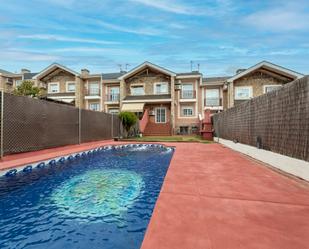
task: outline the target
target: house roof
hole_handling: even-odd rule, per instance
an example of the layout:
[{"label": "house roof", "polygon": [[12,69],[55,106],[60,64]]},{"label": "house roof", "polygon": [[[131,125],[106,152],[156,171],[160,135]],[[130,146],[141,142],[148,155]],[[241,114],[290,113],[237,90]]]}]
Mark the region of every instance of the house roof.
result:
[{"label": "house roof", "polygon": [[0,70],[0,74],[12,74],[14,73],[1,69]]},{"label": "house roof", "polygon": [[23,79],[26,80],[32,79],[34,76],[38,74],[39,73],[24,73],[23,75]]},{"label": "house roof", "polygon": [[35,79],[41,78],[42,77],[52,72],[56,69],[59,68],[76,76],[79,76],[79,73],[78,73],[73,70],[66,67],[62,65],[57,63],[54,63],[44,69],[33,77]]},{"label": "house roof", "polygon": [[221,76],[219,77],[206,77],[202,79],[202,84],[205,85],[223,85],[225,81],[231,77],[232,76]]},{"label": "house roof", "polygon": [[279,73],[288,77],[294,78],[295,79],[303,77],[304,75],[302,74],[286,68],[272,63],[267,61],[263,61],[259,63],[230,78],[226,80],[229,82],[233,82],[233,81],[242,77],[258,69],[263,68],[267,69],[274,72]]},{"label": "house roof", "polygon": [[145,61],[145,62],[139,65],[123,75],[119,77],[120,80],[125,79],[133,75],[141,70],[142,70],[147,67],[152,68],[158,71],[171,76],[176,76],[176,73],[173,72],[164,68],[154,64],[147,61]]},{"label": "house roof", "polygon": [[102,76],[103,80],[106,79],[117,79],[126,73],[127,72],[117,72],[113,73],[103,73]]},{"label": "house roof", "polygon": [[201,75],[201,73],[197,71],[193,71],[191,72],[177,73],[177,76],[181,76],[194,75]]}]

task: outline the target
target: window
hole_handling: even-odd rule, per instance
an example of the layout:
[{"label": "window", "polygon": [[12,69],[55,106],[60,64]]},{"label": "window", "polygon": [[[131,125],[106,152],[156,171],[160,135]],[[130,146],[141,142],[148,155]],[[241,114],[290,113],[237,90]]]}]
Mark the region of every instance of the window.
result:
[{"label": "window", "polygon": [[69,92],[75,92],[75,82],[66,82],[66,91]]},{"label": "window", "polygon": [[264,85],[263,87],[264,93],[267,93],[278,89],[282,87],[282,85]]},{"label": "window", "polygon": [[180,126],[180,134],[183,135],[188,135],[189,133],[189,127],[187,126]]},{"label": "window", "polygon": [[168,93],[168,84],[165,82],[161,82],[163,83],[155,83],[154,86],[154,93],[157,94]]},{"label": "window", "polygon": [[57,82],[55,83],[49,83],[48,86],[48,93],[58,93],[59,91],[59,83]]},{"label": "window", "polygon": [[117,108],[111,108],[107,111],[111,114],[118,114],[119,113],[119,109]]},{"label": "window", "polygon": [[100,87],[99,83],[95,82],[93,83],[89,83],[89,95],[99,95],[100,93]]},{"label": "window", "polygon": [[108,101],[119,101],[119,87],[110,87],[109,90]]},{"label": "window", "polygon": [[142,86],[132,86],[131,89],[131,95],[144,95],[144,87]]},{"label": "window", "polygon": [[196,96],[194,96],[193,84],[189,83],[191,84],[183,84],[182,86],[181,97],[184,99],[192,99]]},{"label": "window", "polygon": [[99,103],[89,103],[89,109],[95,111],[99,111]]},{"label": "window", "polygon": [[250,86],[246,86],[242,87],[235,87],[235,100],[243,100],[250,99],[252,96],[252,87]]},{"label": "window", "polygon": [[185,117],[189,116],[193,116],[194,114],[193,107],[182,107],[182,116],[186,116]]},{"label": "window", "polygon": [[156,123],[166,123],[166,108],[158,107],[157,109],[156,107],[155,117]]},{"label": "window", "polygon": [[21,80],[15,80],[15,86],[18,87],[22,84],[23,81]]},{"label": "window", "polygon": [[206,97],[205,106],[220,106],[220,93],[219,89],[206,89]]}]

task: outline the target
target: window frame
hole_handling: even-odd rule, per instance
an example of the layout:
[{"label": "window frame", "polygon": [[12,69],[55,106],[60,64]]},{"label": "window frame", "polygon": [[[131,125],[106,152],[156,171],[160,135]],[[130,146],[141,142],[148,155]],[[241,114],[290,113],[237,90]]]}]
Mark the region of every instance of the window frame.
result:
[{"label": "window frame", "polygon": [[[153,90],[154,94],[168,94],[168,82],[157,82],[155,83],[154,84],[154,88]],[[159,91],[161,92],[157,92],[157,86],[160,85],[165,85],[166,87],[166,91],[163,92]]]},{"label": "window frame", "polygon": [[[108,114],[109,113],[114,115],[119,114],[119,108],[109,108],[108,110]],[[111,112],[111,110],[117,110],[117,112]]]},{"label": "window frame", "polygon": [[[100,89],[101,91],[100,86],[100,82],[98,81],[91,81],[89,82],[88,83],[88,94],[92,96],[99,96],[100,94]],[[96,91],[93,93],[91,93],[92,90],[90,89],[95,89],[99,90],[96,92]],[[94,88],[91,88],[93,87],[90,87],[94,85],[98,87]]]},{"label": "window frame", "polygon": [[[206,87],[205,92],[205,106],[207,107],[220,106],[221,93],[220,88],[213,88],[207,89]],[[207,97],[207,93],[211,92],[215,92],[213,91],[217,91],[218,95],[218,97],[216,99],[218,99],[218,105],[207,105],[207,99],[214,99],[216,98],[213,98]]]},{"label": "window frame", "polygon": [[[59,93],[60,91],[60,83],[58,82],[49,82],[48,85],[48,93],[50,94]],[[57,85],[57,89],[58,88],[56,92],[51,91],[51,85]]]},{"label": "window frame", "polygon": [[277,85],[271,84],[273,85],[263,85],[263,92],[264,94],[269,92],[266,91],[267,86],[268,87],[276,87],[281,88],[282,86],[282,84],[275,84]]},{"label": "window frame", "polygon": [[[195,90],[194,85],[194,83],[186,82],[184,83],[182,83],[181,86],[181,98],[184,99],[193,99],[195,98],[194,95]],[[187,91],[187,92],[191,91],[192,93],[192,97],[191,95],[185,96],[185,94],[183,94]],[[186,90],[185,91],[184,87],[186,86],[190,86],[193,88],[189,90]]]},{"label": "window frame", "polygon": [[[75,93],[76,91],[76,82],[74,81],[67,81],[66,84],[66,92]],[[70,84],[74,84],[74,91],[70,91],[69,88],[69,86]]]},{"label": "window frame", "polygon": [[[194,117],[195,113],[194,115],[194,107],[192,106],[181,106],[181,116],[184,117]],[[191,110],[192,114],[190,115],[185,115],[184,110]]]},{"label": "window frame", "polygon": [[[131,96],[141,96],[145,95],[145,89],[144,85],[132,85],[131,84],[130,89]],[[143,90],[143,94],[133,94],[132,88],[133,90],[135,88],[142,88]]]},{"label": "window frame", "polygon": [[[252,98],[253,96],[253,87],[251,86],[235,86],[234,99],[237,100],[248,100]],[[240,89],[247,89],[249,90],[249,94],[248,98],[244,98],[240,97],[237,96],[237,91]]]},{"label": "window frame", "polygon": [[[94,111],[100,111],[100,103],[98,102],[90,102],[88,105],[88,109]],[[92,105],[97,105],[98,107],[98,109],[96,110],[92,109],[91,106]]]},{"label": "window frame", "polygon": [[[156,107],[155,110],[155,123],[162,124],[167,123],[167,108],[165,107]],[[162,122],[161,117],[161,113],[159,114],[160,116],[160,120],[159,122],[157,118],[158,114],[157,112],[159,109],[162,109],[160,110],[164,109],[164,115],[165,113],[164,118],[164,122]]]}]

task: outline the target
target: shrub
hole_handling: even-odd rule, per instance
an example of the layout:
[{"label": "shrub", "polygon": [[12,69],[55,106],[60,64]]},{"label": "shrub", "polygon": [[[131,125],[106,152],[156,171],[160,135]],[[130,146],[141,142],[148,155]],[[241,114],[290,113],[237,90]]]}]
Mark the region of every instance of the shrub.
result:
[{"label": "shrub", "polygon": [[34,83],[32,81],[27,80],[23,81],[21,85],[16,88],[13,93],[16,95],[23,96],[38,97],[40,94],[40,89],[38,87],[34,86]]},{"label": "shrub", "polygon": [[127,133],[128,134],[131,128],[136,124],[138,119],[136,115],[134,113],[130,112],[120,112],[119,116],[125,129]]}]

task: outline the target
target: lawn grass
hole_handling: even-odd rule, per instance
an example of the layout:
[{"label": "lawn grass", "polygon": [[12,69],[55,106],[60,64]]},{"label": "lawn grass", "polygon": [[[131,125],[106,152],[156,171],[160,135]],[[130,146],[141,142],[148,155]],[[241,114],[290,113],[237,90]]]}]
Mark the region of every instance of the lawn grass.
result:
[{"label": "lawn grass", "polygon": [[193,142],[208,143],[212,143],[212,141],[204,140],[199,136],[183,136],[178,135],[174,136],[152,136],[138,137],[125,139],[123,140],[129,141],[148,142]]}]

